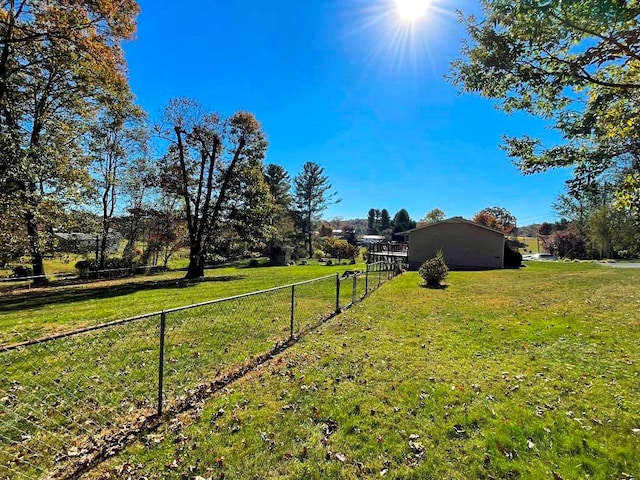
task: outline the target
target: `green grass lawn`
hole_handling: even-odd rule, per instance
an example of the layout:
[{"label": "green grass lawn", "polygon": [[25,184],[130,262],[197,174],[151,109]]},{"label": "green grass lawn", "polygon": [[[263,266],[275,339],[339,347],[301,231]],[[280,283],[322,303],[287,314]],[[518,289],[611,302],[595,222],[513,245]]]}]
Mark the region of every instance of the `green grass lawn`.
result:
[{"label": "green grass lawn", "polygon": [[538,241],[537,237],[520,237],[522,236],[516,237],[518,241],[523,243],[527,246],[519,250],[523,255],[527,254],[538,253],[543,250],[542,245],[542,240]]},{"label": "green grass lawn", "polygon": [[446,289],[422,289],[417,274],[408,273],[387,284],[362,303],[334,319],[267,364],[152,434],[142,435],[137,443],[91,472],[86,478],[134,478],[167,479],[192,478],[259,479],[280,478],[368,478],[463,479],[472,478],[627,479],[640,477],[640,270],[615,270],[588,264],[537,263],[517,271],[452,272]]},{"label": "green grass lawn", "polygon": [[185,271],[174,271],[159,275],[145,276],[109,281],[90,282],[78,285],[51,287],[0,293],[0,345],[13,343],[99,323],[192,304],[315,278],[349,269],[363,269],[365,264],[327,266],[314,262],[305,266],[244,268],[228,267],[207,270],[204,280],[188,282],[182,281]]},{"label": "green grass lawn", "polygon": [[[186,393],[202,382],[212,381],[270,351],[277,345],[289,339],[292,320],[294,335],[305,331],[335,311],[337,300],[343,307],[364,294],[365,276],[340,280],[340,298],[336,297],[337,271],[352,270],[353,266],[316,266],[280,268],[228,269],[216,270],[217,275],[195,284],[170,278],[154,278],[157,288],[146,289],[149,280],[133,279],[60,288],[50,288],[14,293],[12,298],[22,301],[30,313],[30,325],[37,326],[39,309],[44,305],[66,312],[69,318],[58,316],[58,329],[67,330],[78,324],[73,305],[86,305],[94,318],[105,319],[103,314],[114,296],[119,296],[130,306],[147,311],[158,311],[158,304],[169,301],[169,306],[186,305],[289,283],[311,277],[316,279],[292,287],[275,289],[258,294],[167,312],[164,348],[165,360],[163,397],[165,409],[173,408]],[[38,477],[83,445],[98,432],[126,427],[130,419],[154,415],[157,406],[160,315],[153,316],[91,332],[1,352],[0,401],[0,480],[16,476]],[[194,298],[191,289],[208,283],[211,287]],[[295,305],[294,315],[290,312],[293,298]],[[370,275],[373,284],[378,274]],[[89,300],[86,290],[93,292]]]}]

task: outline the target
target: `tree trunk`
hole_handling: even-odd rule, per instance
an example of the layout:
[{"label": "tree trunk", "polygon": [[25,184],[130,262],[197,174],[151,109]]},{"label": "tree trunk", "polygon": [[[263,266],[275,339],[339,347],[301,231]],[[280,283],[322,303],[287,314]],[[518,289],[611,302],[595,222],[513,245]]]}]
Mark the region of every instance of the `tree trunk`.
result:
[{"label": "tree trunk", "polygon": [[187,272],[184,278],[187,279],[193,279],[200,278],[204,276],[204,256],[201,248],[196,245],[192,245],[190,249],[189,262]]},{"label": "tree trunk", "polygon": [[25,215],[26,226],[29,239],[32,261],[32,275],[35,277],[33,281],[33,285],[43,285],[47,283],[46,277],[44,277],[45,273],[42,253],[40,247],[40,239],[34,214],[29,210]]},{"label": "tree trunk", "polygon": [[107,245],[109,230],[109,226],[103,224],[103,230],[102,235],[100,240],[99,255],[99,261],[100,269],[105,269],[106,265],[106,253]]},{"label": "tree trunk", "polygon": [[[311,216],[309,212],[307,215],[306,224],[307,222],[307,237],[305,240],[306,245],[309,256],[309,258],[312,258],[313,256],[312,233]],[[310,204],[309,202],[308,209],[308,213],[310,210]]]}]

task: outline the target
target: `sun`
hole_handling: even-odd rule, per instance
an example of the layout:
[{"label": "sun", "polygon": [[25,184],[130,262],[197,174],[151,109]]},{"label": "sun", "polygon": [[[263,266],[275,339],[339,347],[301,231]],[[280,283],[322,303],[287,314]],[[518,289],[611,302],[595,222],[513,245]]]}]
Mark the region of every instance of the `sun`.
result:
[{"label": "sun", "polygon": [[402,20],[410,22],[416,22],[426,15],[429,1],[427,0],[395,0],[397,13]]}]

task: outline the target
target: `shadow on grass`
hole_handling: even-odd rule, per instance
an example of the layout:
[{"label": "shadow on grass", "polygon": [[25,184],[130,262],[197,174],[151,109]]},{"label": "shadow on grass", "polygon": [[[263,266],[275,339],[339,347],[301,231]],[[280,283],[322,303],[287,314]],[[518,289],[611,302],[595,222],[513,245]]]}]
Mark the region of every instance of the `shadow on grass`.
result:
[{"label": "shadow on grass", "polygon": [[[207,277],[189,280],[183,279],[150,280],[140,282],[126,281],[122,283],[83,288],[75,288],[79,285],[87,285],[87,281],[71,283],[61,287],[59,283],[53,288],[45,287],[36,291],[25,291],[24,293],[4,296],[0,296],[0,312],[9,312],[43,307],[52,304],[57,304],[81,302],[91,300],[97,300],[122,296],[140,291],[151,290],[181,288],[187,288],[200,283],[213,282],[226,282],[245,279],[246,275],[226,275],[228,276]],[[105,282],[104,278],[89,283]]]},{"label": "shadow on grass", "polygon": [[442,284],[432,285],[424,283],[419,285],[421,286],[421,287],[426,289],[441,290],[446,290],[449,286],[446,284]]}]

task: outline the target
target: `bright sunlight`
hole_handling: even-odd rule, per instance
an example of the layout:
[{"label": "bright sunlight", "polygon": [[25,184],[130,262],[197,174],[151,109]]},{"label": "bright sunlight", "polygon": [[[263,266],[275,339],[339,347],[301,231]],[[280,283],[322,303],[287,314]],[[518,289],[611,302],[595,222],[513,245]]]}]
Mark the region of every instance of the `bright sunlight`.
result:
[{"label": "bright sunlight", "polygon": [[428,4],[428,0],[396,0],[396,7],[398,15],[405,21],[416,22],[426,15]]}]

